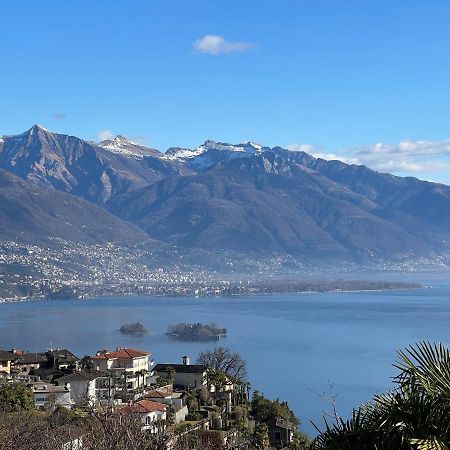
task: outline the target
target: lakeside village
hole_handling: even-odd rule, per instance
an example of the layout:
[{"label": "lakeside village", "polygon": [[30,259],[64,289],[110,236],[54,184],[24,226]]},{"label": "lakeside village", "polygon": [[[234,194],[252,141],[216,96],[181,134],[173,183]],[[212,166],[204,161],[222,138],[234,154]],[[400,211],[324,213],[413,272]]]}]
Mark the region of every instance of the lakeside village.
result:
[{"label": "lakeside village", "polygon": [[[256,390],[250,399],[250,384],[245,380],[246,366],[240,355],[224,347],[217,347],[213,350],[200,354],[196,364],[192,364],[188,356],[184,356],[177,362],[155,364],[149,351],[129,348],[97,351],[94,355],[79,357],[67,349],[51,349],[42,353],[28,353],[21,350],[0,350],[0,418],[28,410],[43,414],[56,411],[71,415],[71,424],[77,416],[82,421],[102,415],[132,429],[137,422],[141,437],[153,442],[158,435],[157,445],[145,445],[133,447],[128,443],[123,448],[181,449],[180,438],[187,448],[243,449],[288,448],[302,449],[308,439],[297,430],[299,422],[286,403],[267,399]],[[56,448],[75,450],[95,448],[88,445],[85,426],[79,426],[76,433],[72,430]],[[121,448],[118,442],[111,447],[99,445],[101,432],[97,430],[98,448]],[[63,421],[58,437],[67,434],[67,421]],[[126,420],[134,420],[133,425]],[[112,435],[112,427],[107,434]]]},{"label": "lakeside village", "polygon": [[[417,284],[388,281],[339,279],[341,273],[352,273],[358,268],[352,265],[345,265],[307,268],[287,257],[277,257],[251,260],[243,257],[223,256],[223,264],[207,260],[201,265],[189,263],[179,249],[172,249],[171,260],[166,262],[165,257],[154,250],[139,246],[126,247],[111,243],[103,245],[81,245],[55,239],[56,249],[6,241],[0,242],[0,302],[39,299],[80,299],[110,296],[130,296],[134,295],[207,297],[212,296],[240,296],[292,292],[308,292],[407,289],[421,287]],[[413,272],[421,268],[433,271],[443,270],[450,265],[447,261],[432,261],[418,259],[413,262],[374,266],[374,271]],[[216,266],[222,267],[222,271],[205,269]],[[324,279],[317,279],[318,274],[326,275]],[[313,274],[313,279],[301,278]],[[328,279],[333,273],[337,280]],[[199,261],[200,256],[190,260]],[[173,259],[179,263],[173,265]]]}]

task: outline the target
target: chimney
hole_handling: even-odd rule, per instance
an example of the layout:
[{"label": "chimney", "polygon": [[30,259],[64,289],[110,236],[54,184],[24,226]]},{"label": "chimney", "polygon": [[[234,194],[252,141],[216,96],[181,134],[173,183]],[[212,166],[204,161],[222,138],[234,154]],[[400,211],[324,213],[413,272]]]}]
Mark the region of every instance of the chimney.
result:
[{"label": "chimney", "polygon": [[185,355],[185,356],[182,357],[182,361],[183,365],[190,365],[190,359],[189,357]]}]

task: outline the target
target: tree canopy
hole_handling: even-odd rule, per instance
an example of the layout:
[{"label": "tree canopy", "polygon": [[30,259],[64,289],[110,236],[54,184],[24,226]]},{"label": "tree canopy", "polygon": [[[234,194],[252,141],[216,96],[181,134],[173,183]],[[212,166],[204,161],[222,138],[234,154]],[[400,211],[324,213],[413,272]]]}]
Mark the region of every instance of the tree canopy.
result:
[{"label": "tree canopy", "polygon": [[242,358],[239,353],[233,351],[228,348],[220,346],[208,351],[202,352],[198,355],[197,362],[199,364],[206,365],[211,371],[222,372],[232,380],[238,382],[245,382],[247,374],[246,363]]},{"label": "tree canopy", "polygon": [[277,418],[282,419],[288,418],[290,423],[295,427],[299,426],[299,421],[293,412],[289,407],[287,402],[283,402],[277,399],[275,400],[266,399],[259,391],[254,391],[251,404],[252,414],[257,421],[268,424],[276,420]]},{"label": "tree canopy", "polygon": [[0,412],[12,412],[16,411],[29,410],[34,408],[34,395],[30,388],[21,383],[6,383],[0,387]]}]

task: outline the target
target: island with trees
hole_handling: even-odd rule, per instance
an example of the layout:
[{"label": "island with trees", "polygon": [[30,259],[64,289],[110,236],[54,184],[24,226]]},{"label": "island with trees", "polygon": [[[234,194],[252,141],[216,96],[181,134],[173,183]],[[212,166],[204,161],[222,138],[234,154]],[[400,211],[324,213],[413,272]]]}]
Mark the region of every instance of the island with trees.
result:
[{"label": "island with trees", "polygon": [[134,323],[126,324],[125,324],[120,327],[119,331],[124,334],[138,335],[142,335],[148,333],[148,330],[141,323],[137,322]]},{"label": "island with trees", "polygon": [[177,340],[192,341],[203,341],[218,340],[227,336],[227,331],[225,328],[221,328],[214,323],[207,324],[197,323],[179,323],[174,325],[170,325],[167,330],[167,335]]}]

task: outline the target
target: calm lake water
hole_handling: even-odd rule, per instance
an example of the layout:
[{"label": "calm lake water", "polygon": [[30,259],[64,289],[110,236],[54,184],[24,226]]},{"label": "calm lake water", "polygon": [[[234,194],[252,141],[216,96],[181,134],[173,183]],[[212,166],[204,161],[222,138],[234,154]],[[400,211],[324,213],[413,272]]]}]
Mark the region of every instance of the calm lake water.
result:
[{"label": "calm lake water", "polygon": [[[373,393],[382,391],[391,386],[390,377],[396,374],[392,364],[395,359],[395,349],[423,339],[450,343],[450,276],[420,276],[413,279],[434,287],[428,289],[407,291],[359,293],[294,294],[232,298],[157,298],[143,297],[13,303],[0,305],[0,345],[6,349],[15,347],[33,351],[41,351],[50,347],[68,348],[78,355],[94,354],[97,349],[126,346],[150,350],[156,362],[181,362],[182,355],[188,354],[193,361],[200,351],[214,347],[215,343],[176,343],[164,335],[168,325],[180,322],[215,322],[228,330],[228,337],[219,343],[238,351],[247,360],[250,379],[254,388],[269,396],[288,401],[302,421],[302,428],[314,435],[309,419],[320,424],[322,411],[330,411],[330,405],[320,397],[321,392],[329,395],[331,384],[337,397],[338,412],[347,417],[353,406],[370,399]],[[139,321],[151,330],[151,334],[140,337],[122,335],[117,331],[122,324]],[[409,279],[402,276],[396,276],[400,280]]]}]

